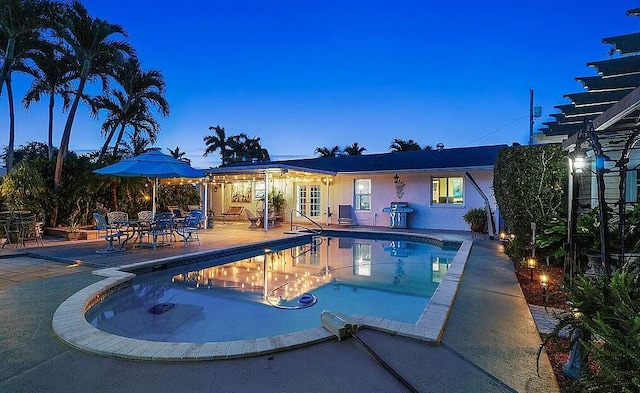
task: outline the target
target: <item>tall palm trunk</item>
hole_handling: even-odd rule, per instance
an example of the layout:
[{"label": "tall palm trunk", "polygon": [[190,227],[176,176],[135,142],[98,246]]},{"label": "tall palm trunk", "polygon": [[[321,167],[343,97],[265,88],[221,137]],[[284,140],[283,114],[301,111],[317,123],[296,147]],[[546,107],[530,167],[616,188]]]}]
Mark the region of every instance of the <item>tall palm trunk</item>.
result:
[{"label": "tall palm trunk", "polygon": [[9,116],[10,120],[9,131],[9,142],[7,152],[6,167],[8,172],[12,169],[14,161],[14,154],[15,132],[15,124],[14,103],[13,98],[11,81],[10,77],[6,79],[8,101],[9,107]]},{"label": "tall palm trunk", "polygon": [[65,157],[68,152],[68,149],[73,122],[79,104],[80,98],[83,92],[86,83],[88,72],[88,66],[84,65],[83,69],[77,92],[69,112],[62,137],[58,152],[54,176],[54,190],[58,190],[60,186],[61,182],[63,163]]},{"label": "tall palm trunk", "polygon": [[49,113],[48,136],[48,159],[51,160],[53,159],[53,120],[54,116],[55,94],[54,90],[51,90],[49,100]]},{"label": "tall palm trunk", "polygon": [[115,133],[116,129],[115,125],[111,130],[101,150],[98,158],[98,162],[100,162],[105,155],[109,145]]},{"label": "tall palm trunk", "polygon": [[114,145],[113,155],[114,157],[117,155],[118,145],[120,144],[122,137],[124,133],[125,125],[126,124],[122,123],[117,139]]},{"label": "tall palm trunk", "polygon": [[117,185],[115,181],[111,183],[111,191],[112,205],[114,210],[118,212],[119,208],[117,193]]},{"label": "tall palm trunk", "polygon": [[[11,36],[8,40],[6,50],[5,52],[6,54],[3,60],[4,61],[2,69],[2,73],[0,76],[0,81],[3,83],[0,83],[0,96],[2,93],[2,87],[4,86],[4,82],[8,80],[8,75],[10,74],[11,68],[14,58],[15,38]],[[7,89],[9,89],[9,85],[7,85]]]}]

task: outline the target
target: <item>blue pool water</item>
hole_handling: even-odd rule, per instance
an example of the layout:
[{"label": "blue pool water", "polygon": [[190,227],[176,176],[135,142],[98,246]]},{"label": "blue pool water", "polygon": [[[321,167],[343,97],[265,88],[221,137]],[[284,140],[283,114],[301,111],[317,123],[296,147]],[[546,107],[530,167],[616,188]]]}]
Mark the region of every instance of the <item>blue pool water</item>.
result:
[{"label": "blue pool water", "polygon": [[[260,254],[225,263],[213,259],[208,265],[200,263],[192,270],[188,266],[138,276],[130,286],[108,297],[87,312],[86,318],[93,326],[110,333],[133,338],[156,341],[200,342],[242,340],[289,333],[319,326],[321,311],[328,310],[349,315],[360,314],[414,324],[420,316],[455,255],[456,250],[444,250],[430,244],[399,241],[331,237],[315,239],[313,243],[282,250],[266,250]],[[156,313],[150,312],[151,307],[167,304],[156,308]],[[314,302],[304,301],[313,298]]]}]

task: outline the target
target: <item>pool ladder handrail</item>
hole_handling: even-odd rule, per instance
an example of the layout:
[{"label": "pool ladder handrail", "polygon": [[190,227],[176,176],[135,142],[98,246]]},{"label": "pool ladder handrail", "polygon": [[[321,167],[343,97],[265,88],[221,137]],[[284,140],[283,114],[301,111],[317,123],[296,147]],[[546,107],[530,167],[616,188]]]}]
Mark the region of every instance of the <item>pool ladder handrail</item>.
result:
[{"label": "pool ladder handrail", "polygon": [[[323,242],[323,238],[318,235],[314,235],[312,241],[309,245],[309,249],[304,249],[303,251],[296,255],[295,256],[294,250],[296,250],[296,248],[291,248],[291,257],[293,261],[297,261],[298,258],[312,251],[315,251]],[[319,242],[317,242],[317,239],[319,239]]]},{"label": "pool ladder handrail", "polygon": [[[320,235],[323,229],[321,225],[316,222],[298,209],[292,209],[290,212],[290,230],[293,231],[295,226],[297,231],[301,228],[305,230],[313,233],[316,235]],[[302,217],[306,219],[317,227],[318,229],[314,228],[310,228],[303,225],[298,224],[294,224],[293,217],[294,213],[298,213]]]}]

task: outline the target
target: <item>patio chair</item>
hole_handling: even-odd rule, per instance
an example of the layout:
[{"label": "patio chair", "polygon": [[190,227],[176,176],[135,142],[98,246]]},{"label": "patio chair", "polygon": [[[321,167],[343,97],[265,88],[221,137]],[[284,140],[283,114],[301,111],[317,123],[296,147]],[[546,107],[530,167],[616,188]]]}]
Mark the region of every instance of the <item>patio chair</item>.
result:
[{"label": "patio chair", "polygon": [[22,246],[25,246],[25,242],[32,240],[35,240],[37,246],[42,246],[44,245],[42,237],[43,227],[44,223],[37,220],[35,213],[30,215],[22,216],[20,218],[20,230],[19,228],[20,236],[20,241],[22,242]]},{"label": "patio chair", "polygon": [[203,213],[199,210],[193,210],[186,215],[182,225],[176,228],[176,233],[181,236],[186,246],[189,241],[197,241],[200,245],[199,233],[200,225],[203,217]]},{"label": "patio chair", "polygon": [[138,219],[140,221],[146,222],[149,223],[153,222],[154,216],[152,211],[141,211],[137,213]]},{"label": "patio chair", "polygon": [[112,229],[117,230],[124,226],[127,227],[129,218],[128,213],[121,211],[112,211],[107,213],[106,217],[107,221],[107,225]]},{"label": "patio chair", "polygon": [[[98,237],[104,238],[108,243],[107,247],[104,249],[94,251],[97,253],[104,253],[120,251],[124,251],[123,247],[116,248],[113,243],[116,238],[119,242],[122,236],[126,236],[126,233],[124,233],[109,227],[106,219],[104,215],[97,213],[93,213],[93,217],[95,221],[96,225],[96,229],[98,233]],[[101,235],[101,232],[105,232],[105,235]]]},{"label": "patio chair", "polygon": [[339,226],[352,226],[354,223],[354,219],[352,215],[352,206],[350,205],[339,205],[338,214],[338,222]]},{"label": "patio chair", "polygon": [[247,218],[250,222],[250,224],[249,229],[256,228],[258,228],[257,222],[259,221],[259,217],[256,217],[250,210],[246,209],[243,211],[245,211]]},{"label": "patio chair", "polygon": [[157,213],[154,217],[153,221],[149,229],[142,231],[142,236],[146,235],[151,240],[150,243],[155,251],[157,245],[169,245],[173,247],[174,232],[175,227],[174,218],[174,213],[164,212],[162,213]]}]

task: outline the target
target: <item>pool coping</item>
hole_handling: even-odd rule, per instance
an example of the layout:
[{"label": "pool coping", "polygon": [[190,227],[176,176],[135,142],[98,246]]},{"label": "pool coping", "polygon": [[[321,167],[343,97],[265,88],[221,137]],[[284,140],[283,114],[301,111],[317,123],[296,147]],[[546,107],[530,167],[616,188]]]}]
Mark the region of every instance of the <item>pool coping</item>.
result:
[{"label": "pool coping", "polygon": [[[204,343],[184,342],[168,342],[148,341],[120,336],[105,332],[94,327],[85,319],[85,313],[96,303],[123,287],[129,285],[136,274],[131,272],[153,271],[155,267],[184,259],[197,260],[211,257],[212,251],[207,251],[98,270],[92,273],[104,277],[104,279],[80,290],[63,302],[54,313],[52,327],[56,335],[63,341],[76,349],[95,354],[119,358],[154,361],[196,361],[229,359],[262,355],[308,345],[335,338],[333,334],[321,326],[292,333],[254,339]],[[448,270],[416,323],[404,323],[392,320],[362,315],[351,315],[351,322],[357,324],[359,329],[372,329],[423,341],[435,345],[439,345],[474,241],[463,240]],[[227,254],[239,250],[244,250],[248,246],[238,246],[216,251]],[[433,236],[410,234],[421,238],[434,240]],[[277,241],[253,244],[259,247]]]}]

